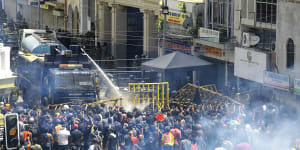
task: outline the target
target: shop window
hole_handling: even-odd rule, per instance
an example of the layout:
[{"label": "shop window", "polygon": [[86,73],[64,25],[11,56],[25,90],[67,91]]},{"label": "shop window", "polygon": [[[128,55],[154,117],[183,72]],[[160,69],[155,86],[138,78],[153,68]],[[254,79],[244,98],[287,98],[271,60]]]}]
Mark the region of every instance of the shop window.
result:
[{"label": "shop window", "polygon": [[277,4],[277,0],[257,0],[256,3],[256,21],[259,22],[269,23],[276,24],[276,18]]},{"label": "shop window", "polygon": [[287,43],[287,68],[290,69],[294,69],[294,62],[295,52],[294,48],[294,46],[295,48],[294,43],[292,39],[289,39]]}]

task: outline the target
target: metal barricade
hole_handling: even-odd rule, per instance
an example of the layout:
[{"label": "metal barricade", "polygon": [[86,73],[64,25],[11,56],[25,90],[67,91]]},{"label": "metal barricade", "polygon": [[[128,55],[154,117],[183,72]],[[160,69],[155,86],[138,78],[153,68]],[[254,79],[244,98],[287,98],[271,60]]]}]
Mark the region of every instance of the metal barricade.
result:
[{"label": "metal barricade", "polygon": [[129,92],[131,102],[136,105],[143,104],[152,104],[152,107],[153,111],[156,107],[158,109],[163,108],[169,105],[169,83],[167,82],[162,82],[160,83],[129,83],[128,86],[128,94]]},{"label": "metal barricade", "polygon": [[[85,106],[86,106],[86,108],[89,106],[101,104],[102,103],[106,105],[112,106],[117,105],[122,106],[122,100],[124,99],[120,98],[115,98],[113,99],[109,99],[97,101],[98,102],[87,103],[79,104]],[[57,104],[52,105],[48,105],[48,109],[59,109],[65,105],[68,105],[72,107],[72,105],[75,105],[71,102],[67,103]]]},{"label": "metal barricade", "polygon": [[178,92],[173,95],[172,95],[171,99],[178,104],[189,105],[193,103],[195,98],[202,100],[214,99],[216,97],[221,97],[225,100],[238,105],[243,106],[243,104],[227,96],[224,96],[220,93],[218,91],[215,85],[213,84],[209,85],[199,86],[189,83],[187,84],[179,90],[178,91]]},{"label": "metal barricade", "polygon": [[112,106],[117,105],[122,106],[122,98],[116,98],[114,99],[100,100],[100,102],[94,102],[97,104],[102,103],[106,105]]}]

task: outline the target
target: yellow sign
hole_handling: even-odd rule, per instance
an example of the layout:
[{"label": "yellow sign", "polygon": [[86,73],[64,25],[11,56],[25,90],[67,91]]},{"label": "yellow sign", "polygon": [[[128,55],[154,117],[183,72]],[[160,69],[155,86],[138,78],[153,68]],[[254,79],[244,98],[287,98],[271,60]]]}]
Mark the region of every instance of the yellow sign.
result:
[{"label": "yellow sign", "polygon": [[[190,14],[177,12],[173,11],[169,11],[169,14],[165,17],[167,17],[167,21],[173,23],[179,24],[183,24],[186,19],[186,18],[190,18],[191,16]],[[163,15],[161,10],[160,9],[159,18],[159,19],[163,20],[164,18],[164,13]]]},{"label": "yellow sign", "polygon": [[48,4],[44,4],[44,9],[48,9],[49,8]]}]

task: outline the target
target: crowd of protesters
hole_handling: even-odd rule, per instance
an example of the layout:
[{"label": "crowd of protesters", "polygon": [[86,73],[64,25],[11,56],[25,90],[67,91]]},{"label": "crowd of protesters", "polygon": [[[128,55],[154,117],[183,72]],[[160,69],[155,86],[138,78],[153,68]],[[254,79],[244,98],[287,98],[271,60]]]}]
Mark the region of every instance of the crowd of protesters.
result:
[{"label": "crowd of protesters", "polygon": [[[102,104],[75,106],[64,105],[57,109],[35,108],[27,108],[23,105],[17,104],[13,106],[1,103],[0,127],[3,123],[3,114],[12,113],[18,113],[19,117],[21,148],[28,150],[88,150],[251,150],[265,150],[270,149],[275,150],[269,142],[276,134],[278,128],[275,123],[278,118],[293,119],[286,112],[279,113],[282,109],[273,104],[263,104],[259,106],[252,112],[246,110],[232,113],[230,109],[225,112],[209,112],[204,116],[200,106],[196,105],[185,106],[179,105],[174,105],[154,111],[147,108],[143,110],[135,109],[126,112],[124,108],[117,105],[113,106],[109,106]],[[300,140],[295,140],[289,143],[291,147],[296,146],[294,149],[299,150]]]}]

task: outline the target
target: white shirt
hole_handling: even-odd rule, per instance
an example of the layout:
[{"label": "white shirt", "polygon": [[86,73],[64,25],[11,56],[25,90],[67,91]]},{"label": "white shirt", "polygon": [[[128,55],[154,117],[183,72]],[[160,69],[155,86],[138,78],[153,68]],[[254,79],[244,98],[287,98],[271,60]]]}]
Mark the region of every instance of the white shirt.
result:
[{"label": "white shirt", "polygon": [[64,130],[60,130],[58,133],[59,143],[59,145],[68,145],[68,138],[70,135],[70,131],[69,131],[65,129],[62,129]]}]

